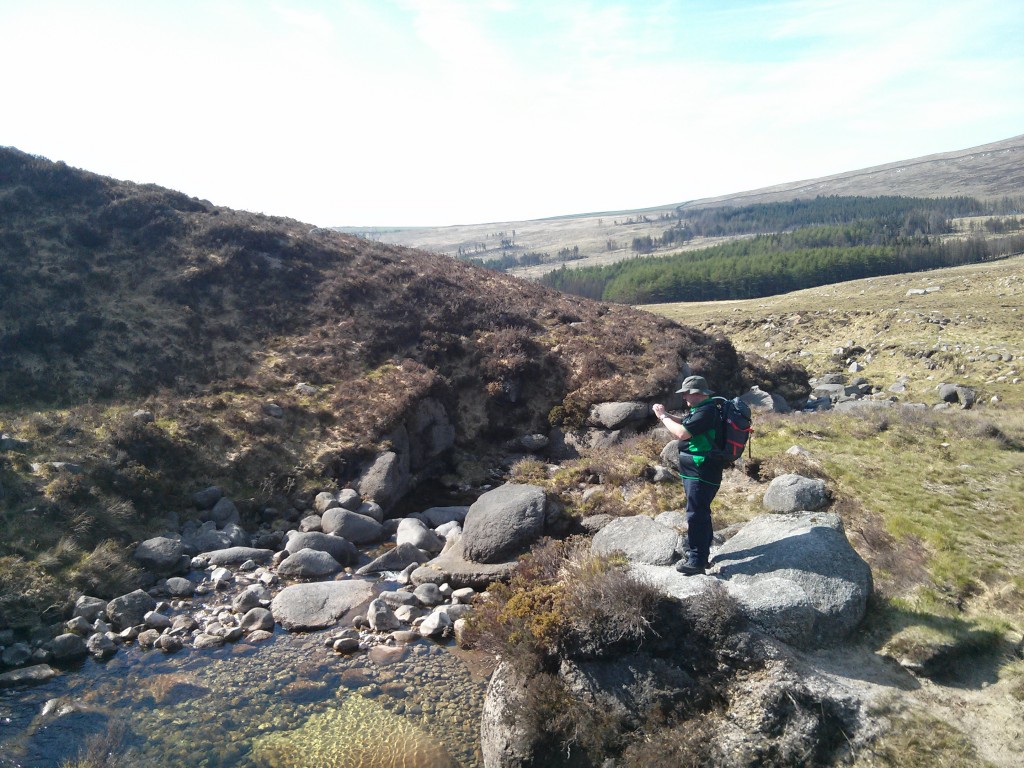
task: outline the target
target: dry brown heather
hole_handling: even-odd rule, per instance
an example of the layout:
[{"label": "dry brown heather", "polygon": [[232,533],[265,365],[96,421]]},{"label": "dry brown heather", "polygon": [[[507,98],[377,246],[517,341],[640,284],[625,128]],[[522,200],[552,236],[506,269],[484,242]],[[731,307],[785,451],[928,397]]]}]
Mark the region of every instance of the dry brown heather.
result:
[{"label": "dry brown heather", "polygon": [[[740,386],[744,376],[776,375],[741,363],[728,342],[631,308],[608,306],[564,296],[536,285],[422,252],[371,242],[289,220],[224,209],[165,189],[115,181],[4,148],[0,153],[0,355],[0,430],[30,443],[29,449],[3,454],[0,479],[4,492],[0,555],[31,562],[41,585],[47,570],[77,573],[77,586],[94,585],[128,540],[141,534],[155,515],[187,507],[187,494],[211,482],[222,483],[237,498],[257,503],[351,479],[360,461],[381,447],[386,435],[428,395],[445,403],[458,432],[455,460],[447,469],[455,479],[474,481],[486,475],[488,451],[511,437],[578,421],[595,401],[652,397],[668,388],[685,360],[723,389]],[[32,472],[32,462],[68,461],[84,466],[83,476]],[[270,418],[262,408],[270,400],[282,406],[284,418]],[[152,411],[156,422],[146,425],[130,415],[138,408]],[[301,381],[317,387],[315,395],[295,391]]]}]

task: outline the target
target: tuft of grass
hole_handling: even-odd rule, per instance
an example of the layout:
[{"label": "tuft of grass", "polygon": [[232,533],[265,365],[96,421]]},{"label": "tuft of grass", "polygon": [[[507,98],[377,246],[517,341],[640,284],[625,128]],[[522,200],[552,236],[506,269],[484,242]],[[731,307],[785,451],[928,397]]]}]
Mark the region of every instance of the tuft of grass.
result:
[{"label": "tuft of grass", "polygon": [[881,708],[872,715],[890,718],[890,726],[882,736],[866,749],[860,750],[853,764],[854,768],[989,768],[991,764],[981,759],[969,737],[944,721],[920,712]]},{"label": "tuft of grass", "polygon": [[1003,674],[1008,683],[1008,692],[1015,700],[1024,702],[1024,661],[1018,660],[1007,665],[1003,670]]},{"label": "tuft of grass", "polygon": [[127,768],[137,764],[137,755],[126,746],[129,731],[123,721],[117,720],[111,723],[104,732],[90,736],[75,758],[62,760],[59,768]]},{"label": "tuft of grass", "polygon": [[515,483],[534,484],[545,483],[549,477],[545,463],[534,457],[526,457],[519,460],[511,466],[509,480]]}]

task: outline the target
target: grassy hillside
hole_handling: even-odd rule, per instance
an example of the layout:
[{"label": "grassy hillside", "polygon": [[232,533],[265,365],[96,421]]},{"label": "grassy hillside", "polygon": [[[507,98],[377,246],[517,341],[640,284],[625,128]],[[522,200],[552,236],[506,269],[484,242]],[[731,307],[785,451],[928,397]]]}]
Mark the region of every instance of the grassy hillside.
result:
[{"label": "grassy hillside", "polygon": [[982,400],[999,397],[1002,410],[1024,408],[1024,334],[1022,330],[1024,298],[1024,256],[908,275],[895,275],[851,281],[764,298],[724,302],[702,302],[650,305],[648,309],[677,321],[727,336],[742,350],[774,361],[795,360],[818,374],[845,370],[855,360],[865,367],[859,374],[886,388],[904,376],[907,380],[907,392],[898,394],[900,401],[934,403],[938,400],[935,390],[940,382],[963,383],[978,388]]},{"label": "grassy hillside", "polygon": [[[652,309],[668,317],[729,336],[741,350],[777,361],[800,360],[814,376],[837,371],[866,378],[881,390],[879,396],[928,405],[928,410],[892,408],[759,419],[753,453],[769,474],[781,467],[825,477],[836,492],[836,504],[859,551],[872,564],[884,601],[874,615],[874,647],[899,659],[916,658],[925,664],[947,664],[952,678],[986,667],[1020,697],[1019,676],[1024,670],[1007,651],[1024,633],[1024,402],[1022,310],[1024,303],[1024,256],[1001,261],[922,273],[854,281],[758,300],[660,305]],[[971,410],[930,410],[939,400],[936,387],[943,381],[977,388],[978,404]],[[741,482],[721,495],[722,515],[742,518],[757,512]],[[795,444],[808,450],[808,458],[790,457],[784,452]],[[964,655],[972,660],[958,672],[954,660]],[[854,361],[864,366],[857,374],[846,371]]]}]

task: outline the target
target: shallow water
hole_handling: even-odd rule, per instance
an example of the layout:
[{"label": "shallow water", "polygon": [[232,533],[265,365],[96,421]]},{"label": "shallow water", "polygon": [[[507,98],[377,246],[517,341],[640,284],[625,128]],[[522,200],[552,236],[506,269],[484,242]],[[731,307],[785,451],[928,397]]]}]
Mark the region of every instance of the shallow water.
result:
[{"label": "shallow water", "polygon": [[[266,768],[357,766],[364,768],[473,768],[482,764],[479,748],[479,722],[486,681],[471,671],[453,649],[424,639],[412,644],[397,658],[373,660],[365,653],[342,657],[323,646],[324,633],[289,634],[278,631],[272,640],[250,646],[242,642],[214,651],[185,650],[170,656],[129,646],[104,663],[90,660],[41,686],[0,691],[0,768],[53,768],[83,752],[90,737],[115,734],[116,750],[129,753],[128,765],[139,766],[240,766]],[[74,705],[75,711],[65,715],[42,714],[45,704],[54,698]]]}]

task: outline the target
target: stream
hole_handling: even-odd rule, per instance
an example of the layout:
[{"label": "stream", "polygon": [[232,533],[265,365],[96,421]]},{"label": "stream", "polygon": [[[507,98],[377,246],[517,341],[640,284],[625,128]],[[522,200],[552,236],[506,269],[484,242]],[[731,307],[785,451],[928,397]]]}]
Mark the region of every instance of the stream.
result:
[{"label": "stream", "polygon": [[74,764],[92,742],[106,737],[114,754],[125,757],[117,766],[300,768],[391,768],[476,768],[482,764],[479,748],[480,715],[487,681],[469,656],[454,646],[424,639],[387,652],[377,663],[364,652],[341,657],[323,645],[327,633],[289,634],[278,628],[272,639],[257,644],[235,643],[214,651],[185,650],[173,655],[126,645],[107,661],[87,660],[42,685],[0,690],[0,768],[48,768]]}]

